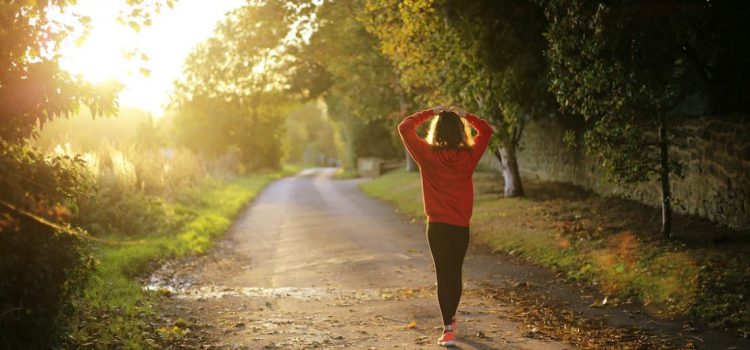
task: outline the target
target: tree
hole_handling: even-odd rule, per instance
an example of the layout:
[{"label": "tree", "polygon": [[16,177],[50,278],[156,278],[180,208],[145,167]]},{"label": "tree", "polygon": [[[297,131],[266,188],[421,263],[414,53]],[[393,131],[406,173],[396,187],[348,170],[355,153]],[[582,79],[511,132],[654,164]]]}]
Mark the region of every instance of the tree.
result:
[{"label": "tree", "polygon": [[334,140],[334,136],[333,123],[328,119],[324,113],[324,107],[320,101],[311,101],[303,105],[298,109],[292,112],[287,116],[285,125],[286,129],[286,141],[285,146],[287,147],[286,160],[292,162],[300,162],[320,164],[324,162],[327,163],[337,157],[337,152]]},{"label": "tree", "polygon": [[[78,199],[88,193],[91,187],[83,174],[80,157],[59,156],[51,157],[30,146],[29,141],[46,122],[75,112],[86,105],[94,116],[114,114],[117,107],[116,94],[121,88],[118,82],[93,85],[62,70],[58,64],[60,48],[66,40],[84,37],[88,28],[89,18],[77,16],[78,23],[68,23],[55,19],[51,14],[68,10],[75,0],[19,1],[4,1],[0,7],[0,128],[0,257],[0,348],[55,348],[67,322],[66,317],[75,296],[83,287],[88,271],[94,264],[80,230],[66,226]],[[148,25],[152,11],[172,1],[126,0],[132,10],[119,18],[133,26]]]},{"label": "tree", "polygon": [[[49,192],[53,203],[61,198],[56,194],[61,190],[65,193],[71,192],[54,186],[56,176],[77,177],[73,174],[63,175],[62,168],[73,171],[74,165],[58,167],[69,160],[54,158],[45,160],[41,154],[29,155],[35,152],[24,145],[30,138],[34,138],[46,122],[75,112],[86,105],[94,116],[113,115],[117,108],[116,94],[122,87],[116,80],[95,85],[73,76],[60,68],[58,51],[65,41],[84,37],[89,29],[90,18],[71,13],[78,23],[67,23],[53,17],[49,14],[62,12],[76,2],[71,0],[37,1],[26,0],[9,2],[0,7],[0,42],[4,43],[0,54],[0,146],[2,150],[3,176],[0,189],[0,199],[25,207],[35,205]],[[138,27],[149,24],[152,13],[157,12],[165,5],[171,6],[172,0],[161,1],[128,0],[130,12],[122,13],[119,18],[133,27]],[[13,177],[12,173],[22,174],[29,171],[29,175],[50,172],[53,176],[46,178],[51,185],[42,184],[31,177]],[[44,167],[45,162],[51,169],[31,171],[31,168]],[[46,177],[40,176],[40,181]]]},{"label": "tree", "polygon": [[[620,183],[637,183],[656,177],[660,181],[662,202],[662,234],[671,236],[671,207],[670,174],[679,174],[679,163],[670,157],[669,149],[679,135],[674,133],[681,119],[691,114],[698,115],[714,112],[740,111],[748,109],[748,69],[746,64],[749,50],[745,46],[729,45],[747,38],[749,28],[745,20],[749,6],[725,2],[681,1],[652,2],[646,1],[596,1],[556,0],[547,3],[546,14],[550,22],[548,33],[551,68],[551,89],[562,108],[571,114],[582,116],[590,124],[583,137],[587,151],[597,159],[611,178]],[[699,110],[686,108],[697,101],[706,101]]]},{"label": "tree", "polygon": [[324,97],[331,119],[338,124],[338,138],[342,147],[341,156],[344,167],[353,168],[358,157],[371,156],[390,158],[397,156],[397,150],[402,147],[395,131],[396,116],[404,116],[408,107],[408,98],[400,93],[396,70],[390,62],[378,49],[378,39],[367,31],[358,19],[363,13],[362,1],[327,1],[315,8],[315,21],[311,24],[314,31],[306,45],[300,46],[295,56],[292,90],[298,93],[304,98]]},{"label": "tree", "polygon": [[[36,128],[55,118],[68,115],[87,105],[94,116],[113,115],[117,107],[116,94],[122,88],[118,82],[112,81],[95,85],[73,76],[60,68],[58,51],[66,40],[84,39],[89,29],[90,18],[71,13],[78,23],[67,23],[49,14],[62,12],[76,2],[71,0],[34,1],[27,0],[5,3],[0,9],[0,42],[4,43],[0,54],[0,138],[12,142],[19,142],[34,136]],[[172,0],[128,0],[129,12],[120,14],[119,20],[135,28],[150,24],[152,13],[157,12],[165,5],[172,7]]]},{"label": "tree", "polygon": [[[290,102],[282,92],[287,84],[280,70],[286,55],[286,38],[290,29],[290,9],[281,1],[269,1],[250,4],[230,12],[217,27],[214,36],[196,47],[186,60],[183,79],[175,83],[172,105],[179,111],[174,123],[177,131],[191,148],[210,154],[215,154],[231,149],[238,150],[243,163],[252,169],[267,167],[278,168],[282,157],[283,118]],[[194,134],[208,133],[210,140],[195,142]]]},{"label": "tree", "polygon": [[381,49],[399,69],[401,86],[409,93],[419,97],[420,102],[430,105],[449,102],[461,104],[481,115],[487,116],[495,129],[499,146],[494,152],[504,165],[505,196],[523,196],[523,190],[516,158],[516,152],[526,121],[532,117],[550,113],[554,101],[546,89],[546,63],[543,53],[546,44],[543,34],[547,24],[541,7],[529,1],[517,0],[463,2],[451,0],[434,0],[408,1],[392,0],[383,1],[367,0],[365,21],[367,28],[381,40]]}]

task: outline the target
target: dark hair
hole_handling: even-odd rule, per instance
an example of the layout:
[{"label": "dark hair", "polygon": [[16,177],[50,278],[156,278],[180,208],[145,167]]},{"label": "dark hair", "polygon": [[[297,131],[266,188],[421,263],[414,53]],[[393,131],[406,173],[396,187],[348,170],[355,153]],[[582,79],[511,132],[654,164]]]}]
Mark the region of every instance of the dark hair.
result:
[{"label": "dark hair", "polygon": [[451,111],[443,111],[434,118],[431,124],[427,138],[428,143],[432,145],[433,150],[448,149],[469,149],[471,146],[468,130],[464,121],[455,113]]}]

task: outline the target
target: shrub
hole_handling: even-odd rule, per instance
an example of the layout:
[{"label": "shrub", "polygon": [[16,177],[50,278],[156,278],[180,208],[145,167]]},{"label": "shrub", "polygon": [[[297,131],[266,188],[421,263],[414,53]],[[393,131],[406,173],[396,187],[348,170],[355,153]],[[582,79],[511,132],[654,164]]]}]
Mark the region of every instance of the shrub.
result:
[{"label": "shrub", "polygon": [[90,183],[82,170],[81,158],[66,155],[48,156],[25,144],[11,144],[0,140],[0,224],[0,348],[47,348],[65,326],[63,315],[69,311],[74,296],[83,286],[87,270],[93,266],[93,260],[86,252],[82,234],[57,225],[70,218],[70,208],[75,208],[77,196],[89,193]]},{"label": "shrub", "polygon": [[94,264],[94,260],[87,252],[86,242],[80,235],[57,230],[30,217],[3,208],[0,212],[0,280],[0,349],[48,348],[54,344],[65,328],[67,316],[71,313],[73,303],[83,286],[87,275]]},{"label": "shrub", "polygon": [[[133,144],[127,145],[116,145],[105,142],[94,152],[86,153],[80,157],[85,163],[86,173],[95,180],[94,184],[95,194],[77,199],[77,214],[72,222],[96,236],[110,235],[131,236],[161,234],[171,232],[185,217],[185,213],[177,212],[175,208],[165,205],[165,200],[170,201],[186,189],[209,179],[204,161],[194,153],[183,149],[159,149],[145,147]],[[76,151],[67,142],[64,147],[60,145],[54,149],[58,155],[72,157]]]},{"label": "shrub", "polygon": [[166,233],[173,229],[181,221],[179,213],[167,206],[161,198],[137,192],[129,193],[117,192],[107,188],[101,188],[96,196],[81,200],[79,205],[80,211],[74,222],[95,236],[114,235],[127,236],[152,235]]}]

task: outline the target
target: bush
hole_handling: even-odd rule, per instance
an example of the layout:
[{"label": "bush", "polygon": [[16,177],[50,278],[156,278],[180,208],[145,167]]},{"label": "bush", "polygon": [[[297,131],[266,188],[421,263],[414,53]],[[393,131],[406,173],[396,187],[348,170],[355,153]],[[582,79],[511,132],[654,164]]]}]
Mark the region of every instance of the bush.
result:
[{"label": "bush", "polygon": [[96,196],[79,201],[80,213],[73,222],[85,229],[93,235],[98,236],[113,235],[128,236],[153,235],[167,233],[176,228],[182,220],[182,215],[177,215],[174,209],[166,205],[161,198],[136,192],[130,193],[111,192],[105,187]]},{"label": "bush", "polygon": [[86,245],[81,234],[57,225],[70,218],[71,208],[75,208],[77,197],[89,193],[90,183],[82,170],[82,161],[79,157],[64,155],[50,157],[25,144],[10,144],[0,139],[0,348],[48,348],[65,327],[64,316],[69,312],[76,293],[82,289],[86,274],[93,264],[93,258],[86,253]]},{"label": "bush", "polygon": [[0,349],[15,349],[50,348],[64,332],[67,317],[71,312],[74,301],[82,289],[87,275],[94,264],[94,260],[87,252],[86,242],[80,235],[59,231],[28,216],[3,208],[0,212],[0,280]]},{"label": "bush", "polygon": [[[87,175],[94,179],[94,195],[77,198],[77,210],[73,223],[85,229],[94,236],[112,235],[127,236],[152,235],[172,232],[185,217],[185,213],[179,212],[173,207],[165,205],[165,201],[172,201],[186,189],[211,179],[206,170],[206,162],[194,153],[183,149],[158,149],[139,146],[134,144],[116,146],[105,142],[96,151],[83,154],[81,158],[85,163]],[[66,142],[65,147],[58,145],[55,150],[58,155],[71,157],[77,152]]]}]

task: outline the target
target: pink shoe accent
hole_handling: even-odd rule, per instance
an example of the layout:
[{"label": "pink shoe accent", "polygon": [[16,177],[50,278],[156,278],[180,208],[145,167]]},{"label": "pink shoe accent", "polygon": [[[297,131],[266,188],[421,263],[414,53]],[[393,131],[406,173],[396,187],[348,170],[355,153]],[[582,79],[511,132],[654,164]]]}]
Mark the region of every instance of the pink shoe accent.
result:
[{"label": "pink shoe accent", "polygon": [[453,331],[450,331],[443,333],[443,335],[438,339],[437,344],[441,346],[451,346],[455,345],[455,336]]}]

